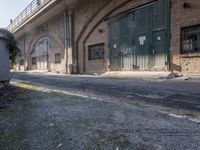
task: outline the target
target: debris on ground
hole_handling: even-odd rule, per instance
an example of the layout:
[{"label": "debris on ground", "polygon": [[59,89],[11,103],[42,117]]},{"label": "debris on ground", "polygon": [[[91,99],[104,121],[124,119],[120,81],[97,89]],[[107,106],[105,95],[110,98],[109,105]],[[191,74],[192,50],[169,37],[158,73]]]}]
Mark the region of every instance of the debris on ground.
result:
[{"label": "debris on ground", "polygon": [[62,146],[63,144],[64,143],[59,143],[61,144],[58,144],[57,148],[58,146],[58,148]]},{"label": "debris on ground", "polygon": [[55,125],[52,123],[48,125],[51,127],[53,127]]},{"label": "debris on ground", "polygon": [[183,74],[181,72],[173,70],[170,74],[169,73],[168,79],[171,79],[179,77],[183,77]]}]

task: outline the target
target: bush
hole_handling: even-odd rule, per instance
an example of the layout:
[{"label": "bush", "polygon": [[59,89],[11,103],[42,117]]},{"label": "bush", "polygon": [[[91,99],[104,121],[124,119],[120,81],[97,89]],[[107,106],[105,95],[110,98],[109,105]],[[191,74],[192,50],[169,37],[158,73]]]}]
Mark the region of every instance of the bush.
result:
[{"label": "bush", "polygon": [[3,36],[6,38],[8,42],[8,46],[7,47],[9,51],[9,55],[11,64],[11,67],[15,65],[13,64],[16,64],[16,59],[19,54],[20,56],[20,50],[18,46],[17,42],[14,35],[9,31],[6,29],[0,28],[0,33],[6,36]]}]

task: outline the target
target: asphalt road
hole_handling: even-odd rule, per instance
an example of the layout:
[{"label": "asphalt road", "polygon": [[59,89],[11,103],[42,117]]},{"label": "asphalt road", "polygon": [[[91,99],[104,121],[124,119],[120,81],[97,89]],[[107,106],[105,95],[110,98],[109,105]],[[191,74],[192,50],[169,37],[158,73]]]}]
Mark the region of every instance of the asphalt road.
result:
[{"label": "asphalt road", "polygon": [[31,97],[29,101],[18,102],[13,106],[4,111],[0,112],[1,134],[0,143],[4,149],[31,149],[29,150],[43,149],[61,149],[65,150],[72,149],[92,149],[118,150],[122,149],[139,150],[200,150],[200,84],[193,81],[177,80],[148,81],[107,79],[103,78],[88,76],[60,76],[40,74],[22,73],[13,73],[13,83],[24,83],[35,87],[25,94]]},{"label": "asphalt road", "polygon": [[121,100],[128,102],[132,102],[139,103],[143,102],[146,104],[150,104],[162,106],[166,106],[170,108],[180,109],[200,112],[200,82],[196,82],[192,80],[157,80],[159,81],[153,80],[146,81],[138,80],[123,80],[102,78],[93,76],[59,76],[43,74],[19,73],[13,74],[13,79],[22,80],[23,83],[27,81],[34,85],[35,84],[45,85],[54,87],[58,89],[66,90],[74,92],[79,92],[84,93],[91,96],[97,96],[101,98],[110,97],[115,97]]}]

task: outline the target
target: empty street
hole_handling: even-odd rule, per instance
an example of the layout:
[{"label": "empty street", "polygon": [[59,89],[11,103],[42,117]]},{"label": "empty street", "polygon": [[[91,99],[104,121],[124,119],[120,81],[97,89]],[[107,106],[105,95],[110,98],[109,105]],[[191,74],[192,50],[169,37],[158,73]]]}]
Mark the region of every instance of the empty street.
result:
[{"label": "empty street", "polygon": [[14,73],[12,83],[16,88],[20,100],[14,102],[8,108],[0,110],[0,135],[1,150],[21,149],[38,150],[72,149],[79,150],[108,149],[119,150],[123,149],[138,150],[142,149],[153,150],[181,150],[185,149],[189,150],[193,149],[196,150],[200,149],[200,92],[199,83],[193,79],[185,80],[181,79],[165,80],[167,79],[142,81],[143,80],[125,80],[111,79],[93,76],[75,75],[69,76],[55,75],[36,73]]}]

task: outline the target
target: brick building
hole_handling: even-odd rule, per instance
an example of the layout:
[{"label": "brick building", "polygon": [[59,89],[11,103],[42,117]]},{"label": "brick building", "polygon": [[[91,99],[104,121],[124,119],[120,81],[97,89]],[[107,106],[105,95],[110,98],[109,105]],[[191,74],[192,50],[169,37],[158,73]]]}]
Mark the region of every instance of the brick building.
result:
[{"label": "brick building", "polygon": [[37,3],[36,11],[32,12],[22,20],[12,23],[9,27],[18,39],[22,52],[22,56],[19,60],[18,69],[34,69],[49,70],[57,72],[74,73],[102,73],[107,71],[136,70],[160,71],[175,70],[183,72],[185,74],[200,74],[200,1],[198,0],[57,0],[53,1],[47,0],[42,0],[39,4],[35,0],[31,3]]}]

